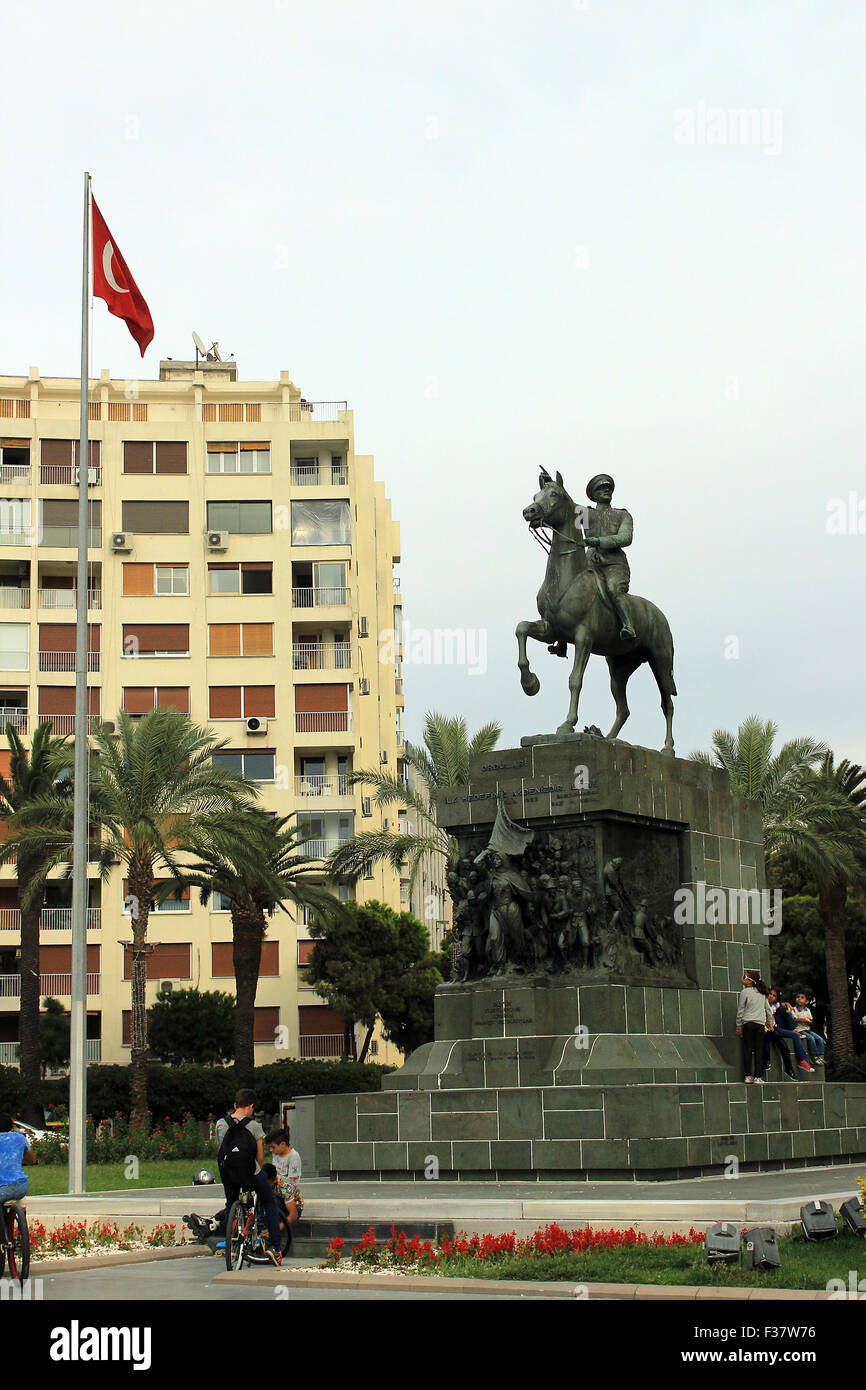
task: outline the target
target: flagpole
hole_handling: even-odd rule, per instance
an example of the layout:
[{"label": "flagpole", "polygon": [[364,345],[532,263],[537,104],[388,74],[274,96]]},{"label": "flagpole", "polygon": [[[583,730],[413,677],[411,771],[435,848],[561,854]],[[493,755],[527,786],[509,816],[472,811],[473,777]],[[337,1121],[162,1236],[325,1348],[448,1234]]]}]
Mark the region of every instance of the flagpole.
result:
[{"label": "flagpole", "polygon": [[88,777],[88,709],[87,705],[88,645],[88,391],[90,216],[90,175],[85,171],[84,182],[81,345],[79,491],[78,503],[75,692],[73,860],[69,1097],[69,1156],[68,1193],[74,1194],[86,1191],[86,1024]]}]

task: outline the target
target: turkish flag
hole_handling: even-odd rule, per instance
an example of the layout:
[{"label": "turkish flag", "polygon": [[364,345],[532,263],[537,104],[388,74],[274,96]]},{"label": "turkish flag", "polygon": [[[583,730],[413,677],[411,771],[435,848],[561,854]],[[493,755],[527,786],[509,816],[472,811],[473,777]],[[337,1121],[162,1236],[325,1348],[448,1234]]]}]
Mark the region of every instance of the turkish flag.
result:
[{"label": "turkish flag", "polygon": [[111,313],[125,321],[143,356],[154,335],[153,321],[148,307],[115,243],[95,200],[91,196],[93,249],[93,293],[105,301]]}]

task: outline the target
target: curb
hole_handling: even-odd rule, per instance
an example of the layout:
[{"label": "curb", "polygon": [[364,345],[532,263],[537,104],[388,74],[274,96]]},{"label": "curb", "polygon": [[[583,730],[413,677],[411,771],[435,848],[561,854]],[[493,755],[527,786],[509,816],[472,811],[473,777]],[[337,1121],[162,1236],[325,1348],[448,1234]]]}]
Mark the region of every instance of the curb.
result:
[{"label": "curb", "polygon": [[174,1248],[115,1252],[102,1254],[78,1256],[66,1259],[62,1258],[32,1259],[31,1264],[31,1277],[49,1273],[73,1272],[88,1269],[128,1264],[187,1258],[212,1254],[206,1246],[192,1245]]},{"label": "curb", "polygon": [[478,1295],[486,1293],[508,1293],[526,1297],[582,1297],[585,1289],[587,1298],[650,1301],[690,1300],[695,1301],[825,1301],[830,1297],[826,1290],[795,1290],[675,1285],[677,1286],[601,1283],[582,1283],[578,1281],[531,1281],[446,1278],[439,1276],[397,1276],[372,1273],[341,1273],[294,1272],[289,1269],[256,1269],[247,1271],[225,1271],[214,1276],[217,1282],[274,1286],[293,1286],[313,1289],[379,1287],[416,1292],[449,1290],[456,1295]]}]

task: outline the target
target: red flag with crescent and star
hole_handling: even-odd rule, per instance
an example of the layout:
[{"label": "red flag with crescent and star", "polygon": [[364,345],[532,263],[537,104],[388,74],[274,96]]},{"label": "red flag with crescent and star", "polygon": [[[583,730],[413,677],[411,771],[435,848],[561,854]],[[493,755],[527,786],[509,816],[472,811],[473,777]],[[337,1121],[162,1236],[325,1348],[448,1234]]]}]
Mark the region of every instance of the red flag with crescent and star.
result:
[{"label": "red flag with crescent and star", "polygon": [[154,335],[153,321],[150,311],[117,246],[94,199],[91,196],[93,249],[93,294],[106,302],[109,312],[125,321],[143,356]]}]

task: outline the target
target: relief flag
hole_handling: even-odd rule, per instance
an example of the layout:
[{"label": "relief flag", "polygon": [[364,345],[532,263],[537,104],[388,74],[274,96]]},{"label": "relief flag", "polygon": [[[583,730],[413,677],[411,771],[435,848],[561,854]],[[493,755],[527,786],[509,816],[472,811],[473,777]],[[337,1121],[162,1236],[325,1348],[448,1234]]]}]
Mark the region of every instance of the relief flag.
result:
[{"label": "relief flag", "polygon": [[116,244],[95,201],[91,195],[93,251],[93,294],[106,302],[109,312],[125,321],[143,356],[154,335],[151,313]]}]

